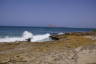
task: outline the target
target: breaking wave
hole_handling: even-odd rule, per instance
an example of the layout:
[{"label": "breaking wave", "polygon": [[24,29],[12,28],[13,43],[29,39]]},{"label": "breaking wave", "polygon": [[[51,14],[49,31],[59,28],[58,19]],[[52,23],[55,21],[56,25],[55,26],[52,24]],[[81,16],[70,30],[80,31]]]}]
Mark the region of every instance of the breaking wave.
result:
[{"label": "breaking wave", "polygon": [[38,42],[49,41],[51,39],[49,38],[50,34],[49,33],[40,35],[35,35],[30,32],[26,31],[24,31],[21,37],[12,37],[8,36],[3,38],[0,38],[0,42],[10,42],[23,41],[28,41],[26,40],[30,38],[31,40],[29,41],[34,42]]}]

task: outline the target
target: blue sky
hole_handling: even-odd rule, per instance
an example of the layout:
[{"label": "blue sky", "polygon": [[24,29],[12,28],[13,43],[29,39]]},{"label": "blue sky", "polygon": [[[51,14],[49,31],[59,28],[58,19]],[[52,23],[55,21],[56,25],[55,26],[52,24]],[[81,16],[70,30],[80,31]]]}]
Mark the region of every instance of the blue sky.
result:
[{"label": "blue sky", "polygon": [[89,27],[96,28],[96,0],[0,0],[0,25],[9,26],[48,26],[50,24],[55,25],[59,27]]}]

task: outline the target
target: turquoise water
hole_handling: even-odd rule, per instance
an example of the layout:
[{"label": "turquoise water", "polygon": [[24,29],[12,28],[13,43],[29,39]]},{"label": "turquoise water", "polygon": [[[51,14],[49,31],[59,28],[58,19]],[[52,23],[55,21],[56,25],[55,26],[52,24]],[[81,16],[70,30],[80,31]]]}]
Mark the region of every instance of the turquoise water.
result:
[{"label": "turquoise water", "polygon": [[24,31],[28,31],[33,33],[34,34],[40,34],[53,33],[67,32],[79,32],[86,31],[90,31],[93,29],[91,28],[71,28],[57,27],[34,27],[20,26],[0,26],[0,37],[11,36],[21,36]]}]

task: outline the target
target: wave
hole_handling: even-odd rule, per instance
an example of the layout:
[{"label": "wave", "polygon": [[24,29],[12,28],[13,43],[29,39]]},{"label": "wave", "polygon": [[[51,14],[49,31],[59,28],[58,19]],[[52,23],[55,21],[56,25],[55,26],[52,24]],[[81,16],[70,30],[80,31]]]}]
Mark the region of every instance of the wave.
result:
[{"label": "wave", "polygon": [[0,42],[10,42],[23,41],[28,41],[26,40],[30,38],[31,40],[29,41],[34,42],[40,42],[47,41],[51,40],[49,36],[51,35],[49,33],[40,35],[34,35],[30,32],[26,31],[24,31],[21,37],[10,37],[8,36],[4,38],[0,38]]}]

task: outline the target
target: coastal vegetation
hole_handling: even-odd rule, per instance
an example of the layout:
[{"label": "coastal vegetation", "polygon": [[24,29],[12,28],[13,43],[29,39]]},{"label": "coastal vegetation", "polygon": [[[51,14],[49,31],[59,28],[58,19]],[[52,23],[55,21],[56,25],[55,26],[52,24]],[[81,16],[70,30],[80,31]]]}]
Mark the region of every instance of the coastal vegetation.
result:
[{"label": "coastal vegetation", "polygon": [[94,32],[96,32],[96,29],[91,30]]},{"label": "coastal vegetation", "polygon": [[[57,63],[62,64],[92,64],[96,63],[96,61],[93,59],[96,59],[96,53],[93,51],[96,50],[96,36],[93,36],[93,34],[96,34],[96,32],[92,33],[94,32],[74,32],[76,33],[72,32],[74,33],[67,33],[60,35],[55,35],[53,36],[59,39],[57,40],[45,42],[22,42],[6,43],[0,43],[0,64],[59,64]],[[84,60],[84,61],[82,60],[83,58]]]}]

